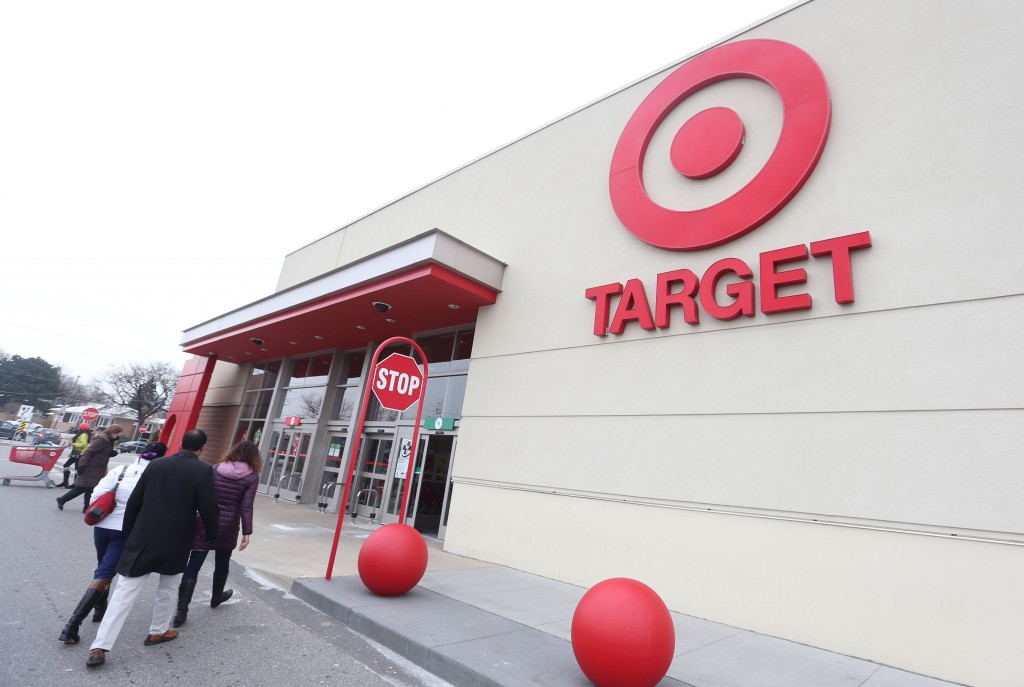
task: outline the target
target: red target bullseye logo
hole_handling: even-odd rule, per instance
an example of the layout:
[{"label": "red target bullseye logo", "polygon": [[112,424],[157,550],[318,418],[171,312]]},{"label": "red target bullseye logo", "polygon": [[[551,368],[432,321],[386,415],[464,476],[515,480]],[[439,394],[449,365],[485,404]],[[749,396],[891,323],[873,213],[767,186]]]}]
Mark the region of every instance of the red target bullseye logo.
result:
[{"label": "red target bullseye logo", "polygon": [[[824,149],[831,121],[831,105],[825,77],[815,61],[804,51],[786,42],[757,39],[722,45],[691,59],[667,77],[641,104],[626,125],[613,154],[609,184],[612,207],[623,225],[641,240],[658,247],[673,250],[697,250],[723,244],[759,227],[781,209],[797,192],[811,174]],[[769,159],[751,181],[733,195],[715,205],[695,210],[673,210],[657,204],[647,195],[643,180],[644,158],[653,135],[669,113],[687,97],[712,84],[735,78],[757,79],[769,85],[778,93],[783,105],[783,122],[778,142]],[[740,153],[745,132],[739,116],[730,108],[718,107],[702,111],[685,123],[673,140],[670,155],[672,166],[681,174],[692,180],[708,179],[728,167]]]}]

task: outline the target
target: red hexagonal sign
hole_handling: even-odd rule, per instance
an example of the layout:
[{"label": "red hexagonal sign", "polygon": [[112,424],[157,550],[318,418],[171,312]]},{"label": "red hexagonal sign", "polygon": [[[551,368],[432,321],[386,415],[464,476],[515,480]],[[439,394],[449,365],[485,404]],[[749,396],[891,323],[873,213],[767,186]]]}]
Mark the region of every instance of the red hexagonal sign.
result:
[{"label": "red hexagonal sign", "polygon": [[372,375],[372,390],[383,408],[397,411],[405,411],[419,400],[423,391],[423,376],[412,357],[401,354],[393,353],[384,360],[377,363]]}]

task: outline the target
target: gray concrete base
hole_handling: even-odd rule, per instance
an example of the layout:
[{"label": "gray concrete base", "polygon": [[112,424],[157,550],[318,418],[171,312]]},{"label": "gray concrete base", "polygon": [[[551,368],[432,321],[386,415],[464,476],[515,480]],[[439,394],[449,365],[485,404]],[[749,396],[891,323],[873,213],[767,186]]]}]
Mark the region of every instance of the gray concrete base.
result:
[{"label": "gray concrete base", "polygon": [[[420,587],[400,597],[386,598],[376,597],[365,588],[358,577],[295,580],[291,591],[294,595],[362,634],[378,642],[453,685],[502,686],[547,685],[554,687],[584,687],[591,684],[577,666],[568,642],[546,633]],[[680,684],[673,680],[664,684]]]},{"label": "gray concrete base", "polygon": [[[569,640],[572,615],[585,589],[509,569],[494,567],[427,572],[419,585],[404,596],[385,598],[370,593],[357,576],[295,579],[291,593],[318,609],[454,685],[517,687],[543,685],[547,687],[584,687],[591,684],[576,663]],[[847,656],[675,613],[676,657],[661,687],[950,687],[948,683]]]}]

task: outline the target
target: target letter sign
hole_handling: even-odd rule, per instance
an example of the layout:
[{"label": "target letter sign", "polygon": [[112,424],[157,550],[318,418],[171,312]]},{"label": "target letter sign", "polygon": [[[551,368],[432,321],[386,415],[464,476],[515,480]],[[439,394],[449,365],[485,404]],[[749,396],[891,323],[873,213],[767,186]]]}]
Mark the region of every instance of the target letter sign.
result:
[{"label": "target letter sign", "polygon": [[418,401],[422,395],[423,377],[413,358],[395,352],[377,364],[372,375],[372,390],[383,408],[400,412],[406,410]]}]

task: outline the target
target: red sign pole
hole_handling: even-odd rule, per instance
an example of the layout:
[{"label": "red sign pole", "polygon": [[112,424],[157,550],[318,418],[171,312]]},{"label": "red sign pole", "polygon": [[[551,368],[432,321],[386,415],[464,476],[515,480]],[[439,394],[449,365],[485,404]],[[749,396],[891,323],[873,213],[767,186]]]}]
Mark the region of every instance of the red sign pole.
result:
[{"label": "red sign pole", "polygon": [[416,455],[418,447],[418,437],[424,406],[425,389],[428,377],[428,365],[425,354],[415,342],[409,341],[418,353],[423,367],[423,382],[421,386],[417,412],[412,439],[412,448],[408,466],[399,515],[399,522],[404,524],[406,515],[407,504],[416,464]]},{"label": "red sign pole", "polygon": [[[369,400],[373,392],[374,377],[381,353],[391,344],[397,342],[406,342],[418,351],[424,367],[424,376],[419,392],[419,408],[417,414],[417,426],[414,430],[413,445],[409,463],[415,467],[416,440],[418,435],[418,428],[423,405],[422,401],[427,379],[427,367],[426,358],[421,348],[410,339],[403,337],[391,337],[378,346],[371,361],[367,383],[359,413],[359,419],[350,453],[349,465],[346,474],[345,484],[339,509],[338,520],[334,536],[325,579],[330,582],[332,574],[345,514],[345,505],[348,503],[356,465],[359,459],[359,452]],[[408,494],[408,488],[411,478],[407,468],[407,479],[403,494],[403,500],[400,512],[400,523],[404,518],[405,505]]]}]

